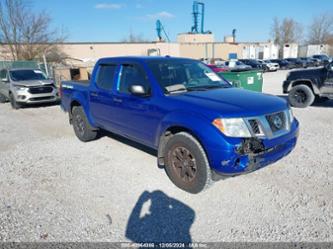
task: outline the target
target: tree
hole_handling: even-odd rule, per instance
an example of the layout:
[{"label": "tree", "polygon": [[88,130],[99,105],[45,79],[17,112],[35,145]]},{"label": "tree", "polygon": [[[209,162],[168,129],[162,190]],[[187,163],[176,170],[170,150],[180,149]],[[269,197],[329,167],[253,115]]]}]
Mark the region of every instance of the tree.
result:
[{"label": "tree", "polygon": [[273,23],[271,29],[271,33],[273,40],[276,45],[279,45],[279,57],[283,56],[282,55],[282,49],[284,45],[285,44],[292,43],[296,43],[302,41],[303,29],[301,25],[293,19],[291,18],[284,18],[281,22],[276,16],[273,20]]},{"label": "tree", "polygon": [[308,41],[311,44],[327,44],[332,41],[333,31],[333,15],[328,13],[327,14],[323,14],[319,16],[314,17],[311,24],[309,28]]},{"label": "tree", "polygon": [[51,18],[46,12],[34,13],[28,5],[23,0],[0,0],[0,42],[5,44],[9,51],[13,60],[32,60],[37,58],[41,58],[43,54],[47,54],[51,50],[53,55],[55,51],[61,52],[58,44],[63,43],[65,36],[56,30],[50,30]]},{"label": "tree", "polygon": [[131,30],[128,36],[128,37],[123,39],[122,42],[134,43],[137,42],[137,43],[142,42],[149,42],[148,40],[144,38],[142,34],[136,34],[131,31],[133,30]]},{"label": "tree", "polygon": [[293,19],[291,18],[284,18],[281,22],[276,16],[273,20],[273,24],[271,29],[271,33],[273,37],[274,42],[278,45],[282,45],[286,43],[291,43],[300,42],[302,39],[303,29],[301,25]]}]

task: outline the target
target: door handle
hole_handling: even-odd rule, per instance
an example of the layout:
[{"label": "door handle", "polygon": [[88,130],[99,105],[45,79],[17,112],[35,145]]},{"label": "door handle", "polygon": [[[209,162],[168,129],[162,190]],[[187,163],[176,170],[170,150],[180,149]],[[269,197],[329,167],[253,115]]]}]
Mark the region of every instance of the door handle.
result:
[{"label": "door handle", "polygon": [[118,98],[113,98],[113,101],[118,103],[122,103],[123,102],[122,99]]},{"label": "door handle", "polygon": [[94,97],[97,97],[98,95],[98,93],[96,92],[91,92],[90,95]]}]

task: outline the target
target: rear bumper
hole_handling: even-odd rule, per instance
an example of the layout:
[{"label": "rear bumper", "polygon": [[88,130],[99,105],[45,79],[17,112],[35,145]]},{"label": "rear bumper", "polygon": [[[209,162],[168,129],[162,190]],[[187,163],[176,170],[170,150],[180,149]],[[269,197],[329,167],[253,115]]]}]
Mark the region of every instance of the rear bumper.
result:
[{"label": "rear bumper", "polygon": [[248,173],[256,170],[266,166],[275,162],[289,154],[294,148],[297,142],[298,135],[299,131],[299,125],[297,119],[293,123],[292,128],[290,132],[282,136],[272,139],[264,139],[260,140],[261,144],[263,145],[263,149],[257,153],[250,153],[246,154],[239,153],[239,147],[243,146],[244,140],[240,140],[239,142],[232,145],[231,150],[227,150],[221,151],[217,150],[211,151],[210,157],[211,161],[211,168],[217,173],[221,175],[231,176],[236,175]]}]

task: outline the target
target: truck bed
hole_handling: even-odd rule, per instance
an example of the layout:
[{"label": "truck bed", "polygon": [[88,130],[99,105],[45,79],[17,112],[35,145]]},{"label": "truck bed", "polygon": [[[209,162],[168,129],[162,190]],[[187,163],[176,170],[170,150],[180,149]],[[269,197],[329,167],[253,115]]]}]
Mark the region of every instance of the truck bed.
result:
[{"label": "truck bed", "polygon": [[85,103],[87,103],[89,96],[89,89],[90,81],[88,80],[82,80],[80,81],[65,81],[61,83],[61,93],[62,97],[61,98],[61,108],[66,112],[70,111],[70,105],[71,101],[77,99],[81,99],[79,100],[85,99]]}]

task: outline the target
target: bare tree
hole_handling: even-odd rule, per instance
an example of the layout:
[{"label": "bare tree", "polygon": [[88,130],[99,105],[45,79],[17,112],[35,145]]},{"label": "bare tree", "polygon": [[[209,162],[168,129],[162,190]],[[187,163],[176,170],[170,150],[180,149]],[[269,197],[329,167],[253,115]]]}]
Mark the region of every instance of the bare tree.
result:
[{"label": "bare tree", "polygon": [[271,34],[273,38],[274,43],[278,45],[280,45],[282,43],[281,40],[281,27],[279,19],[276,16],[273,20],[273,23],[271,29]]},{"label": "bare tree", "polygon": [[333,14],[332,14],[326,13],[328,14],[323,14],[319,16],[314,17],[311,24],[309,28],[308,41],[311,44],[325,44],[329,43],[332,38],[333,34]]},{"label": "bare tree", "polygon": [[51,17],[44,11],[40,13],[34,13],[28,5],[23,0],[2,0],[0,3],[0,42],[6,44],[13,60],[32,60],[40,57],[44,54],[48,54],[48,51],[54,51],[58,50],[60,54],[60,47],[57,45],[64,41],[65,36],[56,30],[50,30]]},{"label": "bare tree", "polygon": [[274,17],[273,22],[271,30],[271,34],[275,43],[278,45],[282,45],[286,43],[292,43],[299,42],[302,40],[303,30],[302,26],[292,18],[284,18],[281,22],[278,18]]},{"label": "bare tree", "polygon": [[130,42],[128,43],[132,42],[134,43],[137,42],[149,42],[148,40],[144,38],[142,34],[136,34],[132,32],[132,29],[127,37],[122,40],[122,42]]},{"label": "bare tree", "polygon": [[279,57],[283,56],[282,55],[283,48],[284,44],[300,42],[302,41],[303,34],[303,30],[302,25],[295,21],[294,19],[290,18],[284,18],[281,22],[276,16],[273,20],[273,23],[271,29],[271,33],[273,40],[276,45],[279,45]]}]

